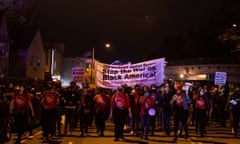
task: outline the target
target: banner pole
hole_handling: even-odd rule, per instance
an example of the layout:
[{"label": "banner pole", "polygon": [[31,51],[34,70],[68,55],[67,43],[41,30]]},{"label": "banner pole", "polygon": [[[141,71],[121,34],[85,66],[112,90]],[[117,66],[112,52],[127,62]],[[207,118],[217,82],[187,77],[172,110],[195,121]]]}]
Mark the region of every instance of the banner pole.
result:
[{"label": "banner pole", "polygon": [[94,46],[92,49],[92,58],[91,71],[91,78],[90,83],[93,83],[93,69],[95,68],[94,65]]}]

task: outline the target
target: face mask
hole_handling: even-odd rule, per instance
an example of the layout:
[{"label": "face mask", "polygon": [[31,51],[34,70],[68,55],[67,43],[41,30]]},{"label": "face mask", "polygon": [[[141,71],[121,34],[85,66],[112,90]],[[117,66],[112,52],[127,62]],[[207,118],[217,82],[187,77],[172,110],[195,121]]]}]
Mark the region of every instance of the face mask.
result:
[{"label": "face mask", "polygon": [[147,93],[143,94],[147,97],[151,96],[150,95],[149,92],[145,92]]},{"label": "face mask", "polygon": [[20,88],[20,92],[24,92],[24,87],[22,85]]},{"label": "face mask", "polygon": [[175,93],[180,94],[181,94],[181,91],[180,90],[176,90],[178,91]]}]

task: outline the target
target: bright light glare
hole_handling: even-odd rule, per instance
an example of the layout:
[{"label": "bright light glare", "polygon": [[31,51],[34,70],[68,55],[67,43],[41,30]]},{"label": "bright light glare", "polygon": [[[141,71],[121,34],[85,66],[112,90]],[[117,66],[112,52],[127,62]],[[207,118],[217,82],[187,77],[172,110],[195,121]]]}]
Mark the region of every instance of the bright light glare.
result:
[{"label": "bright light glare", "polygon": [[199,74],[198,77],[202,79],[206,79],[207,77],[207,75],[205,74]]},{"label": "bright light glare", "polygon": [[112,46],[108,43],[106,43],[105,46],[106,48],[110,48]]},{"label": "bright light glare", "polygon": [[237,24],[233,23],[235,24],[232,24],[233,27],[237,27]]},{"label": "bright light glare", "polygon": [[178,75],[181,77],[179,78],[184,78],[184,75],[182,74]]}]

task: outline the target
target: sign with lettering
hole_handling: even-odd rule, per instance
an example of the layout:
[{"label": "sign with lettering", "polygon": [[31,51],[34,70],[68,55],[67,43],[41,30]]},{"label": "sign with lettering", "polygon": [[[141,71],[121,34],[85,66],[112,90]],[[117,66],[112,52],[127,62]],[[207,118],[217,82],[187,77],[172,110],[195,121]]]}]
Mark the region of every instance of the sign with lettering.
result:
[{"label": "sign with lettering", "polygon": [[116,88],[122,85],[126,84],[129,86],[133,86],[137,84],[150,86],[151,84],[160,85],[163,83],[164,79],[164,65],[165,59],[163,58],[159,58],[161,59],[156,59],[134,64],[115,65],[111,65],[95,61],[95,80],[96,86],[100,87],[109,88]]},{"label": "sign with lettering", "polygon": [[72,70],[72,80],[77,83],[82,83],[84,80],[84,68],[82,67],[73,67]]},{"label": "sign with lettering", "polygon": [[225,72],[215,72],[215,82],[214,80],[215,84],[216,85],[225,85],[227,80],[227,73]]}]

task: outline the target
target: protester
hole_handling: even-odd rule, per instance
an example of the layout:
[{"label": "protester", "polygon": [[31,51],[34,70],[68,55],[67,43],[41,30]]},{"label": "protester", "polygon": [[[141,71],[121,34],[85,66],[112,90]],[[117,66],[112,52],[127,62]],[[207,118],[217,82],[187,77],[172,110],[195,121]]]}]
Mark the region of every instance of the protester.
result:
[{"label": "protester", "polygon": [[90,110],[88,124],[89,127],[92,127],[94,122],[95,111],[95,107],[94,98],[96,95],[96,90],[93,88],[88,88],[88,92],[89,100]]},{"label": "protester", "polygon": [[[27,108],[27,116],[28,114],[27,123],[27,128],[29,132],[29,134],[28,138],[31,139],[33,138],[33,125],[34,127],[33,120],[34,118],[31,113],[31,109],[28,105]],[[29,97],[29,100],[32,104],[33,106],[35,103],[34,102],[35,98],[35,94],[30,91],[29,95],[28,93]],[[33,107],[32,105],[32,107],[34,111],[35,111]]]},{"label": "protester", "polygon": [[234,131],[234,135],[237,139],[238,135],[238,130],[240,119],[240,87],[239,85],[236,89],[236,90],[233,95],[232,100],[230,102],[232,105],[233,123]]},{"label": "protester", "polygon": [[217,96],[216,103],[217,109],[218,119],[222,127],[225,127],[226,126],[227,114],[225,110],[226,105],[227,101],[227,96],[228,98],[227,92],[225,86],[219,86],[218,94]]},{"label": "protester", "polygon": [[59,95],[59,103],[56,107],[57,111],[56,126],[56,135],[58,136],[62,136],[62,119],[63,121],[62,117],[65,113],[64,100],[64,95],[63,97],[65,90],[61,85],[61,81],[57,80],[54,84],[54,88],[56,92],[57,91]]},{"label": "protester", "polygon": [[79,106],[78,111],[80,122],[80,133],[81,131],[80,137],[82,137],[86,135],[87,137],[88,135],[88,131],[90,116],[92,99],[91,98],[89,95],[87,88],[84,88],[81,96],[81,100],[79,102]]},{"label": "protester", "polygon": [[123,131],[124,125],[127,119],[129,113],[129,117],[131,118],[132,116],[130,104],[130,100],[129,97],[124,91],[122,87],[120,87],[116,90],[118,91],[112,96],[111,105],[111,109],[109,118],[114,120],[114,137],[115,137],[114,141],[119,141],[119,138],[123,139]]},{"label": "protester", "polygon": [[12,98],[10,105],[10,111],[13,115],[14,116],[15,124],[17,135],[16,143],[19,144],[21,143],[22,137],[27,127],[28,123],[28,116],[29,118],[28,107],[29,107],[31,113],[30,113],[32,117],[34,116],[34,112],[30,98],[30,94],[26,92],[25,86],[23,85],[19,85],[19,89],[16,92]]},{"label": "protester", "polygon": [[163,91],[164,87],[163,87],[164,85],[165,84],[158,86],[156,89],[156,94],[155,105],[157,113],[156,116],[157,123],[158,129],[159,131],[163,131],[164,129],[164,124],[163,109],[163,95],[164,89]]},{"label": "protester", "polygon": [[163,94],[161,103],[162,103],[163,112],[164,124],[164,129],[167,136],[170,136],[171,128],[171,122],[172,108],[170,104],[170,102],[174,94],[174,90],[170,85],[169,83],[165,83],[164,86]]},{"label": "protester", "polygon": [[233,95],[235,91],[236,90],[232,87],[233,88],[230,88],[228,96],[226,105],[225,110],[226,111],[229,113],[229,121],[231,122],[232,132],[233,133],[234,133],[233,120],[232,105],[230,102],[233,98]]},{"label": "protester", "polygon": [[215,104],[215,96],[216,98],[215,94],[216,96],[215,87],[211,87],[210,92],[209,90],[208,102],[209,100],[208,105],[208,110],[209,108],[208,113],[208,122],[209,126],[212,124],[213,120],[214,104],[215,106],[214,102]]},{"label": "protester", "polygon": [[140,85],[135,85],[135,87],[132,92],[131,102],[132,118],[132,133],[137,136],[139,136],[140,124],[140,105],[139,101],[142,94]]},{"label": "protester", "polygon": [[65,113],[65,119],[64,134],[66,137],[69,133],[69,135],[73,135],[72,134],[74,127],[74,120],[77,104],[77,97],[79,97],[77,92],[77,88],[75,83],[73,82],[71,82],[69,87],[67,88],[65,93],[64,94],[64,99],[65,99],[64,103]]},{"label": "protester", "polygon": [[[131,132],[131,122],[132,118],[129,117],[129,114],[127,114],[127,118],[124,125],[124,132],[128,133]],[[129,96],[130,102],[130,107],[131,105],[132,97],[131,93],[132,91],[132,87],[128,86],[127,84],[123,84],[122,87],[125,94]]]},{"label": "protester", "polygon": [[158,102],[156,99],[157,94],[156,87],[155,85],[152,85],[150,91],[150,97],[153,101],[153,103],[150,108],[148,113],[150,116],[150,126],[149,124],[150,128],[151,136],[154,136],[155,134],[156,118],[157,115],[156,102]]},{"label": "protester", "polygon": [[196,102],[194,98],[194,96],[198,93],[196,89],[197,88],[195,88],[192,86],[190,86],[188,92],[190,99],[191,97],[192,103],[190,104],[189,111],[189,122],[191,126],[194,126],[195,124],[195,106]]},{"label": "protester", "polygon": [[174,139],[172,140],[176,141],[178,136],[177,134],[179,127],[180,121],[185,131],[185,139],[187,139],[189,135],[188,131],[188,127],[187,123],[189,111],[189,106],[191,102],[191,100],[189,96],[185,94],[182,90],[182,86],[178,86],[177,88],[177,92],[176,93],[173,97],[170,102],[173,108],[174,114]]},{"label": "protester", "polygon": [[141,138],[144,139],[148,140],[149,131],[150,119],[151,117],[149,113],[150,108],[153,108],[154,106],[154,101],[153,97],[150,96],[150,92],[146,90],[145,90],[144,94],[145,95],[140,98],[141,110],[140,109],[141,124]]},{"label": "protester", "polygon": [[0,89],[0,144],[4,144],[8,139],[11,136],[8,136],[9,132],[9,129],[8,125],[9,127],[10,115],[9,108],[9,104],[6,100],[2,92],[1,91]]},{"label": "protester", "polygon": [[207,97],[206,93],[205,93],[203,88],[201,88],[200,87],[199,92],[195,100],[196,102],[195,106],[196,112],[196,119],[195,130],[197,135],[199,130],[200,132],[200,136],[203,137],[205,132],[206,125],[207,119],[207,109],[208,111]]},{"label": "protester", "polygon": [[[57,109],[56,110],[58,103],[59,105],[59,93],[53,89],[52,83],[48,83],[47,88],[47,90],[43,93],[41,101],[42,108],[42,112],[41,121],[43,133],[43,141],[47,141],[54,136],[56,131]],[[49,136],[50,134],[50,138]]]},{"label": "protester", "polygon": [[102,136],[102,137],[104,136],[105,124],[107,118],[108,118],[110,110],[111,105],[111,101],[110,97],[106,95],[105,89],[100,88],[100,93],[95,96],[94,99],[95,105],[96,107],[95,122],[97,130],[98,136]]}]

